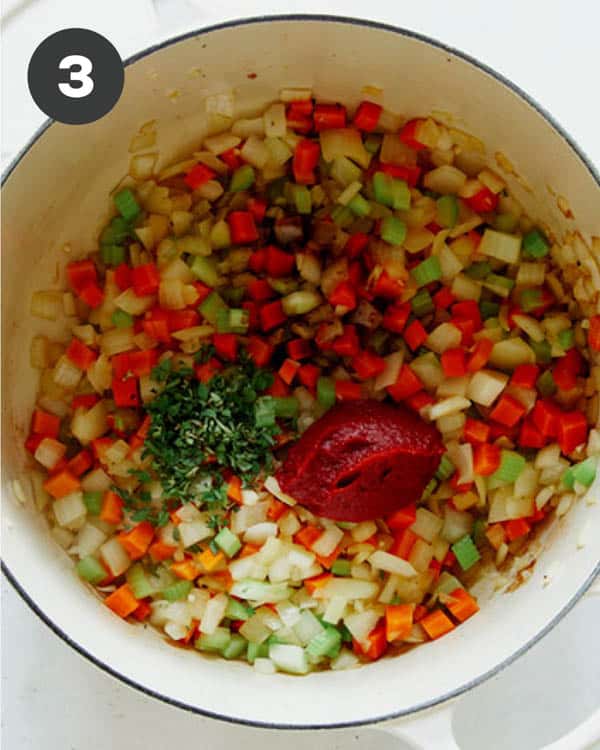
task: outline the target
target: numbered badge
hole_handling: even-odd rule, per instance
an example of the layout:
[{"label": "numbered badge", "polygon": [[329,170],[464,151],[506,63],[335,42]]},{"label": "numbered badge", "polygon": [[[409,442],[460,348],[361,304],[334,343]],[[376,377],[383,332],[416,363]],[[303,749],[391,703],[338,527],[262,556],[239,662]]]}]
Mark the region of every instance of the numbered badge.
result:
[{"label": "numbered badge", "polygon": [[122,92],[124,80],[124,70],[122,61],[115,47],[103,36],[93,31],[79,28],[73,28],[60,31],[46,38],[36,49],[30,61],[28,71],[28,83],[30,92],[38,107],[51,118],[66,124],[83,124],[92,122],[102,117],[114,107]]}]

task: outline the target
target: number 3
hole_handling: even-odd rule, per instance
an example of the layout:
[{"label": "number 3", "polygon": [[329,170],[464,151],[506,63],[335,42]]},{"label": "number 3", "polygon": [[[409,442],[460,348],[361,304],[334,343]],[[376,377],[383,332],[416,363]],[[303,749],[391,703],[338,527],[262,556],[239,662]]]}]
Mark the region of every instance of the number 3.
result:
[{"label": "number 3", "polygon": [[[82,98],[87,96],[94,90],[94,82],[90,75],[93,69],[93,65],[89,58],[81,55],[68,55],[61,60],[59,64],[59,69],[70,69],[70,82],[79,82],[80,86],[74,86],[70,83],[58,83],[59,90],[66,96],[73,98]],[[75,66],[79,66],[79,70],[71,70]]]}]

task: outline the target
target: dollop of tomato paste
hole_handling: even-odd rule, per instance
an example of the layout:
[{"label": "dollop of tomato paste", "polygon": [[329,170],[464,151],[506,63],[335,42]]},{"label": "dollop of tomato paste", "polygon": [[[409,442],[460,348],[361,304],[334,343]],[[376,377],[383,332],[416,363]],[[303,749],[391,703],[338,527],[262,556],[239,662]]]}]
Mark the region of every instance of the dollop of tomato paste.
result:
[{"label": "dollop of tomato paste", "polygon": [[363,400],[337,404],[310,427],[290,449],[282,466],[276,475],[281,489],[317,515],[335,520],[357,522],[386,516],[398,509],[419,499],[438,466],[445,449],[439,432],[434,425],[426,423],[414,412],[406,408],[372,400]]}]

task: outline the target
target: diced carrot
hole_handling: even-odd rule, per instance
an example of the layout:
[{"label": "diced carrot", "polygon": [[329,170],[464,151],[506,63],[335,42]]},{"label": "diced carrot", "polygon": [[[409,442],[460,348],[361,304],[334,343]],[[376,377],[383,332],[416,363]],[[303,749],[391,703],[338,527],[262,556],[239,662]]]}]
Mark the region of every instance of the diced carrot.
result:
[{"label": "diced carrot", "polygon": [[413,615],[413,619],[414,623],[419,623],[427,614],[429,610],[424,605],[420,604],[415,607]]},{"label": "diced carrot", "polygon": [[190,643],[194,639],[197,634],[200,621],[196,619],[192,619],[191,624],[184,638],[180,639],[180,643],[181,642],[186,645]]},{"label": "diced carrot", "polygon": [[309,593],[313,596],[317,589],[323,588],[329,581],[333,579],[333,575],[329,573],[323,573],[321,574],[304,580],[304,585]]},{"label": "diced carrot", "polygon": [[515,398],[508,394],[502,394],[496,405],[489,415],[491,419],[509,427],[513,427],[524,415],[527,409]]},{"label": "diced carrot", "polygon": [[136,609],[131,615],[138,621],[142,621],[148,618],[152,611],[151,607],[149,603],[145,601],[141,601]]},{"label": "diced carrot", "polygon": [[185,559],[184,561],[173,563],[170,568],[176,576],[184,580],[193,581],[201,573],[193,559]]},{"label": "diced carrot", "polygon": [[220,565],[225,562],[225,555],[220,551],[215,554],[209,547],[197,556],[197,560],[202,566],[206,572],[212,572]]},{"label": "diced carrot", "polygon": [[413,625],[413,614],[414,606],[407,604],[391,605],[386,606],[385,614],[386,636],[388,642],[405,639],[410,633]]},{"label": "diced carrot", "polygon": [[123,517],[123,501],[121,497],[113,491],[110,490],[105,492],[103,498],[101,511],[99,516],[101,520],[111,524],[119,524]]},{"label": "diced carrot", "polygon": [[46,491],[56,499],[63,497],[71,493],[76,491],[80,488],[81,484],[78,478],[74,476],[69,470],[64,470],[59,473],[55,474],[45,481],[43,486]]},{"label": "diced carrot", "polygon": [[339,556],[341,552],[341,546],[338,545],[328,557],[317,555],[317,560],[321,566],[329,570],[332,566],[335,561]]},{"label": "diced carrot", "polygon": [[310,549],[314,543],[322,534],[324,530],[312,525],[307,525],[295,534],[293,538],[295,542],[304,546],[308,549]]},{"label": "diced carrot", "polygon": [[367,648],[361,647],[363,655],[373,661],[379,659],[385,652],[387,648],[386,629],[385,623],[381,621],[371,632],[368,636],[368,644]]},{"label": "diced carrot", "polygon": [[493,548],[497,550],[505,541],[505,531],[503,525],[500,523],[495,523],[490,526],[486,529],[485,534],[489,542]]},{"label": "diced carrot", "polygon": [[93,458],[89,451],[85,450],[82,450],[72,458],[68,463],[68,469],[74,476],[79,477],[91,467],[93,463]]},{"label": "diced carrot", "polygon": [[60,418],[52,414],[50,414],[40,409],[36,409],[33,414],[31,428],[32,433],[48,437],[57,438],[59,433],[60,425]]},{"label": "diced carrot", "polygon": [[468,417],[467,418],[463,430],[463,437],[467,442],[475,444],[487,442],[490,434],[490,426],[484,422]]},{"label": "diced carrot", "polygon": [[154,536],[154,527],[147,521],[143,521],[128,532],[124,532],[119,535],[119,541],[126,551],[132,560],[137,560],[144,556],[150,545]]},{"label": "diced carrot", "polygon": [[169,545],[159,540],[158,540],[151,544],[148,551],[153,561],[160,562],[172,558],[177,549],[176,546]]},{"label": "diced carrot", "polygon": [[398,556],[407,560],[413,547],[418,538],[416,534],[408,528],[406,528],[395,537],[393,544],[389,552]]},{"label": "diced carrot", "polygon": [[278,373],[281,378],[287,385],[291,385],[295,377],[297,372],[300,367],[300,363],[288,358],[284,362],[278,372]]},{"label": "diced carrot", "polygon": [[386,523],[390,529],[398,530],[406,528],[412,525],[416,520],[416,505],[414,502],[399,509],[386,518]]},{"label": "diced carrot", "polygon": [[595,315],[590,318],[590,324],[588,332],[588,341],[589,347],[595,351],[600,351],[600,315]]},{"label": "diced carrot", "polygon": [[288,508],[286,504],[280,501],[275,498],[273,498],[270,503],[267,513],[268,518],[274,521],[276,521],[285,513]]},{"label": "diced carrot", "polygon": [[467,372],[475,372],[485,366],[490,358],[494,343],[491,339],[481,338],[476,344],[467,362]]},{"label": "diced carrot", "polygon": [[474,614],[480,610],[476,600],[465,590],[461,588],[457,588],[449,594],[449,599],[444,602],[445,605],[451,613],[459,622],[463,622]]},{"label": "diced carrot", "polygon": [[428,636],[433,640],[439,638],[452,630],[455,626],[447,615],[441,610],[435,610],[424,617],[420,622],[421,625],[425,630]]},{"label": "diced carrot", "polygon": [[511,541],[526,535],[531,529],[531,525],[523,518],[518,519],[513,519],[505,522],[504,526],[507,538]]},{"label": "diced carrot", "polygon": [[476,446],[473,455],[473,469],[476,474],[480,476],[487,476],[493,474],[500,464],[501,456],[500,448],[496,444],[483,443]]},{"label": "diced carrot", "polygon": [[126,582],[107,597],[104,602],[111,610],[121,617],[125,618],[135,612],[139,606],[140,602],[134,595],[129,585]]},{"label": "diced carrot", "polygon": [[242,547],[238,555],[238,559],[256,554],[260,549],[260,547],[254,544],[246,543]]},{"label": "diced carrot", "polygon": [[227,490],[227,497],[236,503],[242,505],[242,483],[240,478],[236,476],[232,476],[228,483]]}]

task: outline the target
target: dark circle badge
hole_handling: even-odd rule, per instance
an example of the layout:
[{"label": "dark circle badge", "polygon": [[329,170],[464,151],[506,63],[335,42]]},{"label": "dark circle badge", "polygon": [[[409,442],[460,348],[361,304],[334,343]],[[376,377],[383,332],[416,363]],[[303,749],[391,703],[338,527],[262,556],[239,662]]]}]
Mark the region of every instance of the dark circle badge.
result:
[{"label": "dark circle badge", "polygon": [[39,108],[50,117],[65,124],[83,124],[93,122],[106,114],[114,107],[122,92],[124,81],[124,67],[118,51],[105,37],[91,30],[78,28],[60,30],[46,38],[35,50],[28,67],[28,84],[31,95]]}]

